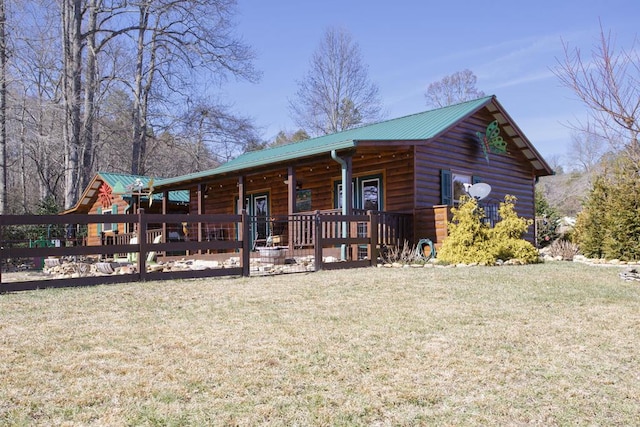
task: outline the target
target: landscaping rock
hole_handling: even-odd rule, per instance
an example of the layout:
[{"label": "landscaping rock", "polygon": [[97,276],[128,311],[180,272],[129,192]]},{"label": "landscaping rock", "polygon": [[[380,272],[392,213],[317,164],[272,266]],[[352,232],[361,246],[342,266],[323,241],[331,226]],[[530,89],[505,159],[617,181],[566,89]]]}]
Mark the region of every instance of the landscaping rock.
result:
[{"label": "landscaping rock", "polygon": [[44,258],[44,263],[45,267],[51,268],[57,266],[61,264],[61,260],[58,258],[46,258],[45,260]]},{"label": "landscaping rock", "polygon": [[100,262],[95,264],[97,272],[98,272],[102,274],[112,274],[114,273],[114,269],[111,263],[107,262]]},{"label": "landscaping rock", "polygon": [[627,268],[626,270],[620,273],[619,274],[620,278],[626,281],[640,281],[640,271],[636,268]]}]

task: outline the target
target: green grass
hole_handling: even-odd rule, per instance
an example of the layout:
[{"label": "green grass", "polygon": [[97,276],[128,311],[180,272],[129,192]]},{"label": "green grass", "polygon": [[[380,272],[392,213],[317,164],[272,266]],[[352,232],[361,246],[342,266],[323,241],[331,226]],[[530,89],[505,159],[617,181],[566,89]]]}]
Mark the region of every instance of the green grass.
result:
[{"label": "green grass", "polygon": [[619,268],[591,267],[572,262],[528,266],[418,269],[365,269],[253,278],[162,282],[39,291],[0,295],[0,425],[139,425],[162,426],[205,425],[525,425],[634,425],[640,418],[640,362],[636,345],[640,340],[640,285],[618,279]]}]

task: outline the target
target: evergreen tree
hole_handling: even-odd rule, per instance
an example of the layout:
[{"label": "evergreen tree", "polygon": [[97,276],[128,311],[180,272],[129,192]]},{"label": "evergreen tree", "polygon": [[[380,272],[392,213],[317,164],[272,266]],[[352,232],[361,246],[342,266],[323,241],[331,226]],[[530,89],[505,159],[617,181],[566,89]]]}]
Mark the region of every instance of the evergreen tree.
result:
[{"label": "evergreen tree", "polygon": [[634,260],[640,259],[640,182],[638,178],[638,171],[630,157],[622,154],[616,160],[610,170],[598,177],[584,205],[583,211],[578,215],[575,240],[584,256],[611,259]]}]

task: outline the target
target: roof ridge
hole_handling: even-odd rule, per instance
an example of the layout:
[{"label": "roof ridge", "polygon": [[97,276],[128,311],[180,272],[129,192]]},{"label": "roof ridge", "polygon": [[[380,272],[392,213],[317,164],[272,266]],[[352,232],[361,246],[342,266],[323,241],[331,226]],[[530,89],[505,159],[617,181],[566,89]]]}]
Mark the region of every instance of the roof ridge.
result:
[{"label": "roof ridge", "polygon": [[[425,114],[456,107],[469,103],[474,103],[484,99],[488,100],[494,98],[496,95],[487,95],[482,97],[460,102],[446,106],[436,108],[389,119],[381,120],[377,122],[365,124],[352,128],[329,134],[321,135],[298,141],[291,141],[287,143],[247,152],[240,155],[231,161],[243,157],[247,154],[255,153],[259,152],[263,153],[283,147],[303,143],[309,143],[312,141],[330,136],[336,136],[345,133],[363,129],[372,126],[381,125]],[[353,139],[351,138],[345,138],[345,141]]]},{"label": "roof ridge", "polygon": [[470,100],[464,101],[449,105],[431,109],[409,114],[402,116],[384,120],[377,122],[364,125],[350,129],[335,133],[334,135],[351,130],[360,129],[365,127],[374,125],[387,123],[408,118],[421,115],[428,113],[436,112],[444,109],[448,109],[460,106],[466,104],[471,103],[475,103],[481,100],[486,99],[490,99],[494,97],[494,95],[489,95],[481,97]]},{"label": "roof ridge", "polygon": [[144,175],[132,174],[117,172],[98,171],[97,174],[102,174],[117,175],[122,176],[135,177],[150,178],[150,176]]}]

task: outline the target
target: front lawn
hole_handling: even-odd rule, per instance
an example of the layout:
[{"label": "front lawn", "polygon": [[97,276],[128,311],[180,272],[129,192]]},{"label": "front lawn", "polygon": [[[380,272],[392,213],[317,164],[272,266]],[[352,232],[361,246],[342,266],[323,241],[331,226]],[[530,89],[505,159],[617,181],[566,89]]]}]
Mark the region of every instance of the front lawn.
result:
[{"label": "front lawn", "polygon": [[0,295],[0,425],[419,425],[634,425],[640,418],[640,284],[620,281],[617,268],[555,262],[540,265],[456,268],[359,269],[257,278],[226,278],[47,290]]}]

